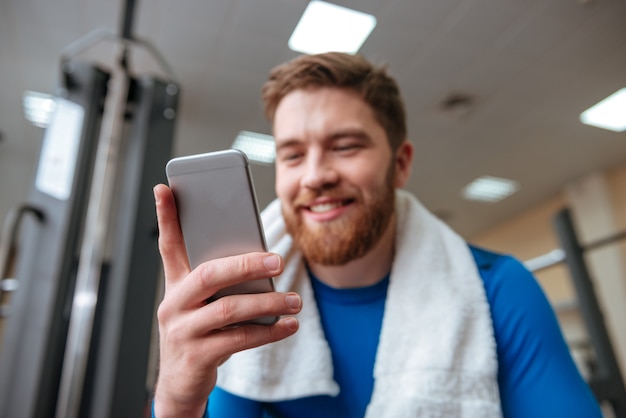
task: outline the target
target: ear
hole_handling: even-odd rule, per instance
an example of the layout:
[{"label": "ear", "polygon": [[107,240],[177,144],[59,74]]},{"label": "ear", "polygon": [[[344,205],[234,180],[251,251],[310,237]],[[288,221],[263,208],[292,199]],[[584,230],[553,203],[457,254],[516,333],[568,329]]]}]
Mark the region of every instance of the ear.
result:
[{"label": "ear", "polygon": [[394,185],[397,189],[403,187],[407,182],[410,176],[414,149],[412,144],[408,140],[404,140],[400,145],[396,151],[394,159],[395,169]]}]

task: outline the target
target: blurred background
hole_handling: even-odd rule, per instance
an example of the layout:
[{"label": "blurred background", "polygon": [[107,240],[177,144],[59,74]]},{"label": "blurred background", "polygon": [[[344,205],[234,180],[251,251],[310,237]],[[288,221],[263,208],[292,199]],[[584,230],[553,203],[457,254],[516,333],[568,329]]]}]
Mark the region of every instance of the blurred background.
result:
[{"label": "blurred background", "polygon": [[[400,84],[406,102],[410,138],[416,146],[416,158],[409,188],[462,235],[470,237],[519,214],[559,193],[567,184],[590,173],[616,167],[626,162],[625,134],[587,126],[578,120],[581,112],[625,86],[626,62],[626,3],[620,0],[448,0],[426,1],[402,0],[339,1],[336,3],[376,16],[377,24],[358,52],[374,62],[387,65]],[[237,1],[194,1],[138,0],[133,34],[151,42],[168,62],[181,86],[181,100],[177,123],[175,154],[180,155],[229,148],[240,130],[271,134],[271,127],[263,118],[258,90],[272,67],[299,54],[288,48],[288,40],[309,2],[288,0]],[[107,28],[118,34],[123,3],[82,0],[4,0],[0,5],[0,72],[2,76],[2,94],[0,98],[0,217],[16,202],[24,199],[32,181],[43,132],[25,121],[21,97],[27,89],[51,94],[59,83],[61,50],[97,28]],[[463,199],[462,189],[474,179],[487,175],[518,181],[518,192],[497,204],[487,204]],[[263,205],[273,197],[272,167],[265,167],[254,172],[260,201]],[[130,61],[131,69],[159,72],[159,67],[142,51]],[[107,62],[112,53],[105,43],[82,55]]]},{"label": "blurred background", "polygon": [[[417,153],[408,187],[433,212],[471,242],[512,254],[524,261],[536,259],[561,247],[553,225],[554,216],[565,207],[571,209],[581,242],[591,242],[626,231],[626,132],[582,124],[580,113],[626,86],[626,1],[618,0],[339,0],[332,3],[375,16],[375,26],[358,51],[374,63],[385,65],[398,82],[406,103],[410,138]],[[230,148],[241,130],[271,135],[271,126],[263,117],[259,91],[271,67],[298,55],[287,42],[310,2],[303,0],[140,0],[135,5],[132,36],[148,41],[159,51],[169,70],[140,48],[129,56],[130,72],[173,78],[180,88],[172,157]],[[120,34],[126,2],[87,0],[1,0],[0,11],[0,219],[4,219],[12,208],[27,200],[35,178],[44,130],[25,119],[24,98],[28,91],[53,95],[61,83],[60,57],[74,42],[98,30]],[[586,255],[610,338],[622,371],[626,368],[626,332],[620,323],[626,316],[626,246],[619,241]],[[571,276],[564,264],[555,262],[537,270],[537,275],[556,310],[569,342],[582,370],[589,375],[588,341]],[[485,176],[510,180],[507,196],[488,200],[469,200],[465,189],[472,181]],[[272,163],[253,163],[253,174],[261,207],[274,198]],[[106,42],[76,54],[75,58],[108,67],[119,51]],[[618,113],[626,117],[624,101]]]}]

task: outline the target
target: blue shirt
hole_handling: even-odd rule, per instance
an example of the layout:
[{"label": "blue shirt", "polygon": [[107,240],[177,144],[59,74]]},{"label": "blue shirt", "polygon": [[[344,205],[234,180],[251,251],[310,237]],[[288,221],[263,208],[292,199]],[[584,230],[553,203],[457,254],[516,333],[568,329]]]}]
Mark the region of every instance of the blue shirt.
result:
[{"label": "blue shirt", "polygon": [[[573,361],[551,306],[533,276],[514,258],[470,247],[484,284],[493,322],[498,358],[498,380],[503,416],[509,418],[546,417],[593,418],[602,416],[597,402]],[[312,282],[321,317],[323,328],[332,351],[335,378],[342,389],[338,397],[320,396],[273,403],[263,403],[235,396],[217,387],[210,396],[207,411],[211,418],[238,417],[362,417],[373,390],[373,365],[384,309],[384,304],[389,278],[387,277],[376,285],[358,289],[332,289],[312,277]]]}]

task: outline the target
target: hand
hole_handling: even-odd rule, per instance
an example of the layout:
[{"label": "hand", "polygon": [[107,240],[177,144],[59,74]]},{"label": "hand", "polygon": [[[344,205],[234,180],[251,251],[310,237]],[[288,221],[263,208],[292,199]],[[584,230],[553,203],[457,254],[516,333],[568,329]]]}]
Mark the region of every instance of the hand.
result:
[{"label": "hand", "polygon": [[215,386],[218,367],[236,352],[284,339],[298,331],[298,321],[292,317],[286,317],[269,326],[251,324],[234,327],[228,325],[259,317],[293,315],[300,311],[302,302],[298,294],[274,292],[250,295],[239,295],[225,296],[207,305],[205,301],[219,290],[228,286],[250,280],[263,279],[279,275],[283,269],[283,261],[278,255],[267,253],[253,253],[213,260],[202,264],[191,272],[172,194],[166,185],[158,185],[154,188],[159,230],[159,248],[163,262],[165,277],[165,296],[158,309],[158,317],[160,337],[160,357],[159,374],[155,395],[155,413],[158,418],[170,416],[202,416],[208,396]]}]

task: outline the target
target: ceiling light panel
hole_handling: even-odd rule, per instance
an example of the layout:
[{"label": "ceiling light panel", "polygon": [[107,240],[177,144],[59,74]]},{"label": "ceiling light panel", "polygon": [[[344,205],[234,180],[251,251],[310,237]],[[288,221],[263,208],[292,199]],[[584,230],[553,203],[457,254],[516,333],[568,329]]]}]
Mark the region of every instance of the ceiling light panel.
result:
[{"label": "ceiling light panel", "polygon": [[233,142],[232,147],[233,149],[237,149],[245,153],[249,160],[264,164],[272,164],[275,160],[275,143],[274,138],[270,135],[247,131],[241,131]]},{"label": "ceiling light panel", "polygon": [[34,125],[38,127],[45,128],[49,125],[56,107],[57,106],[53,95],[32,91],[24,91],[22,104],[25,118]]},{"label": "ceiling light panel", "polygon": [[617,132],[621,132],[626,131],[626,88],[622,88],[593,106],[581,113],[580,118],[581,122],[585,124]]},{"label": "ceiling light panel", "polygon": [[334,51],[355,54],[361,47],[376,25],[376,18],[369,14],[317,0],[313,0],[309,3],[288,42],[289,48],[297,52],[308,54],[314,54]]},{"label": "ceiling light panel", "polygon": [[512,180],[488,176],[481,176],[466,186],[463,191],[463,195],[466,199],[494,203],[500,201],[519,190],[519,183]]}]

